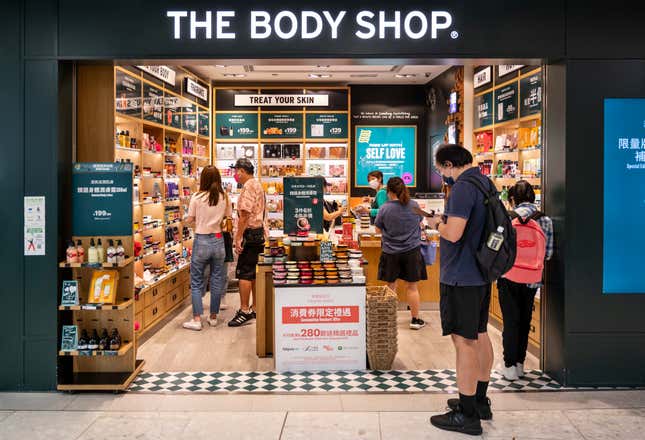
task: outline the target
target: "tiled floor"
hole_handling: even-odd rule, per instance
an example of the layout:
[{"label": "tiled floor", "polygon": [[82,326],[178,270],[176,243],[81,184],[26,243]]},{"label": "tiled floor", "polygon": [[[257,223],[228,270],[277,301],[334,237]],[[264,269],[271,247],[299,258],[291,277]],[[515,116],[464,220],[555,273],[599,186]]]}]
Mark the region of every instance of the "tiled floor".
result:
[{"label": "tiled floor", "polygon": [[[428,423],[429,416],[444,410],[447,394],[354,395],[350,394],[318,395],[193,395],[91,394],[71,395],[55,393],[37,394],[0,394],[0,440],[44,439],[48,440],[177,439],[209,438],[262,440],[295,439],[372,439],[377,440],[456,439],[470,438],[437,430]],[[645,390],[623,391],[550,392],[546,393],[505,393],[492,395],[494,420],[483,423],[484,435],[476,438],[491,440],[513,439],[558,440],[641,440],[645,431]]]}]

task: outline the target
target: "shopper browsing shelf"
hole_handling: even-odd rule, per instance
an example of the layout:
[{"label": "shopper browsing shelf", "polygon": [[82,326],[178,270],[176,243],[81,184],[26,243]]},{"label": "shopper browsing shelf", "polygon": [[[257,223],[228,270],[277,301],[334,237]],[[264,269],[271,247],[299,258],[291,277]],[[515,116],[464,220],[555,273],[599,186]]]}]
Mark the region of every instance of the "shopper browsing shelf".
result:
[{"label": "shopper browsing shelf", "polygon": [[388,180],[386,189],[388,201],[383,204],[379,210],[375,223],[378,232],[382,234],[382,251],[378,268],[378,279],[387,282],[390,289],[395,291],[397,278],[406,282],[407,297],[412,317],[410,325],[411,329],[418,330],[425,326],[425,322],[419,317],[420,298],[417,285],[418,281],[427,279],[426,266],[420,249],[421,237],[421,230],[420,225],[423,217],[418,213],[420,209],[417,203],[411,200],[409,192],[403,181],[400,177],[393,177]]},{"label": "shopper browsing shelf", "polygon": [[190,201],[186,222],[194,225],[195,236],[194,238],[190,270],[193,313],[193,319],[183,324],[184,329],[201,330],[203,309],[202,296],[206,286],[205,269],[210,268],[210,314],[207,320],[211,326],[215,326],[217,322],[217,315],[220,310],[220,303],[226,289],[227,278],[225,258],[225,248],[221,225],[223,218],[232,216],[232,206],[228,197],[222,187],[220,171],[214,166],[206,166],[201,173],[199,191],[193,195]]},{"label": "shopper browsing shelf", "polygon": [[255,298],[256,294],[255,288],[256,270],[259,255],[263,252],[266,233],[265,216],[266,203],[264,191],[259,181],[254,178],[254,166],[248,158],[239,158],[233,166],[235,181],[244,186],[237,203],[238,217],[238,225],[234,239],[234,244],[238,257],[236,275],[239,281],[239,290],[241,307],[228,325],[232,327],[238,327],[249,323],[256,315],[250,304],[251,295],[253,298],[253,306],[256,302]]},{"label": "shopper browsing shelf", "polygon": [[480,170],[472,165],[473,159],[471,153],[460,145],[442,145],[436,152],[436,163],[445,183],[451,187],[450,195],[446,202],[445,219],[435,218],[430,221],[430,226],[438,230],[441,236],[440,289],[440,304],[443,335],[450,335],[456,350],[457,376],[459,399],[449,399],[448,404],[452,410],[446,414],[431,417],[431,423],[441,429],[477,435],[482,433],[480,419],[491,419],[490,402],[486,395],[493,361],[493,350],[487,331],[490,296],[490,285],[484,278],[478,267],[476,255],[484,229],[487,209],[484,203],[484,195],[471,181],[486,188],[494,188],[493,183],[481,174]]},{"label": "shopper browsing shelf", "polygon": [[[521,180],[508,190],[508,199],[513,209],[512,213],[513,221],[517,236],[517,252],[514,267],[498,281],[499,300],[503,318],[503,340],[505,368],[501,371],[507,380],[516,380],[524,375],[524,368],[535,295],[541,283],[545,260],[549,260],[553,254],[554,245],[552,220],[539,211],[535,203],[535,192],[528,181]],[[520,241],[523,245],[519,246]]]}]

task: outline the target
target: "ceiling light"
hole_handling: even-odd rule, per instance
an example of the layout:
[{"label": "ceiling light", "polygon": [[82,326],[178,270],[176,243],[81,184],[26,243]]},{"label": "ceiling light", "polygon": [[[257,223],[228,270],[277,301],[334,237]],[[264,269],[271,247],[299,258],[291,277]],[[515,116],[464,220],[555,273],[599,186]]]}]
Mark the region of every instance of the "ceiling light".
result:
[{"label": "ceiling light", "polygon": [[395,77],[398,78],[413,78],[417,76],[414,74],[396,74]]},{"label": "ceiling light", "polygon": [[330,65],[317,65],[317,68],[330,68]]},{"label": "ceiling light", "polygon": [[308,75],[310,79],[311,78],[314,79],[325,78],[329,78],[332,76],[329,74],[318,74],[312,73]]},{"label": "ceiling light", "polygon": [[226,73],[228,74],[223,74],[224,77],[231,78],[243,78],[247,76],[244,74],[238,74]]},{"label": "ceiling light", "polygon": [[217,68],[226,68],[226,67],[225,65],[217,64],[214,66]]}]

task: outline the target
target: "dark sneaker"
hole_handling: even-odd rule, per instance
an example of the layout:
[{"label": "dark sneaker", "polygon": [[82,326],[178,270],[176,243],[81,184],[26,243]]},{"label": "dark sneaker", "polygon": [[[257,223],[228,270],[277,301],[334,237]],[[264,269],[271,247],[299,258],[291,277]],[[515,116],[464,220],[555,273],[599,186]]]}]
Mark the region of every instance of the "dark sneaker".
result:
[{"label": "dark sneaker", "polygon": [[426,326],[426,322],[419,318],[412,318],[410,325],[410,327],[411,329],[418,330]]},{"label": "dark sneaker", "polygon": [[480,435],[483,433],[480,420],[477,415],[469,418],[464,415],[460,407],[456,410],[452,410],[446,414],[433,416],[430,419],[431,424],[436,427],[443,430],[457,432],[469,435]]},{"label": "dark sneaker", "polygon": [[252,309],[250,314],[252,315],[252,319],[256,319],[256,311],[253,309]]},{"label": "dark sneaker", "polygon": [[[487,397],[485,402],[476,402],[476,410],[479,416],[480,420],[491,420],[493,416],[491,408],[491,401]],[[448,405],[449,409],[454,410],[458,410],[460,407],[460,402],[459,398],[448,399]]]},{"label": "dark sneaker", "polygon": [[252,319],[253,321],[253,317],[252,313],[246,313],[241,310],[238,310],[235,316],[228,324],[229,327],[237,327],[242,326],[248,324]]}]

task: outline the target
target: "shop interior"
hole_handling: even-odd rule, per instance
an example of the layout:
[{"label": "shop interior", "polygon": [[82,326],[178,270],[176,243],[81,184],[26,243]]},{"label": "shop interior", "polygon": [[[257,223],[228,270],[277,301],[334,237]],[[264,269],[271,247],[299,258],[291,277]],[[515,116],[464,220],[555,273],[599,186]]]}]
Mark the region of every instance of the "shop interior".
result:
[{"label": "shop interior", "polygon": [[[118,328],[124,343],[115,358],[75,357],[72,361],[74,374],[107,371],[137,374],[141,371],[269,371],[275,369],[272,300],[263,299],[264,315],[242,327],[227,327],[239,306],[234,264],[229,262],[229,284],[218,326],[194,332],[181,327],[192,315],[189,273],[193,231],[184,222],[190,196],[198,190],[200,169],[211,163],[221,171],[224,186],[235,204],[239,191],[229,167],[240,157],[250,158],[266,194],[268,223],[271,237],[282,245],[284,222],[283,179],[288,176],[323,176],[332,186],[324,199],[336,202],[350,218],[353,210],[375,194],[367,184],[367,174],[375,164],[358,146],[361,127],[410,127],[414,137],[407,153],[413,168],[405,169],[412,196],[425,211],[443,212],[445,190],[433,163],[433,152],[442,143],[461,143],[472,151],[475,165],[495,182],[503,200],[510,186],[520,179],[528,180],[536,189],[537,205],[541,203],[543,148],[542,66],[538,65],[474,64],[456,66],[439,62],[426,64],[337,62],[326,64],[307,60],[271,61],[198,61],[139,66],[128,63],[78,65],[76,71],[76,162],[128,162],[133,164],[133,234],[122,238],[126,258],[119,263],[118,294],[110,310],[84,310],[80,307],[61,306],[66,322],[75,321],[82,328],[92,329],[88,321],[123,320],[135,323]],[[392,370],[455,369],[454,351],[450,338],[442,337],[439,310],[439,249],[435,249],[433,264],[427,266],[428,280],[420,283],[421,315],[428,326],[412,331],[404,288],[399,287],[397,316],[398,348]],[[365,262],[363,284],[380,285],[376,275],[381,241],[365,216],[353,220],[353,236]],[[539,292],[535,302],[525,369],[540,369],[541,301],[547,293]],[[241,95],[298,96],[324,96],[326,105],[295,105],[287,99],[283,106],[243,105]],[[502,318],[496,288],[492,290],[489,327],[497,368],[502,361]],[[264,256],[266,269],[258,269],[257,296],[272,289],[271,262],[277,261],[267,245]],[[60,264],[81,281],[81,291],[88,286],[83,265]],[[343,229],[339,224],[332,235],[342,243]],[[208,311],[209,295],[204,295],[204,308]],[[103,237],[105,247],[112,237]],[[91,245],[83,239],[85,250]]]}]

